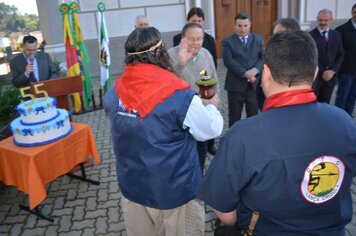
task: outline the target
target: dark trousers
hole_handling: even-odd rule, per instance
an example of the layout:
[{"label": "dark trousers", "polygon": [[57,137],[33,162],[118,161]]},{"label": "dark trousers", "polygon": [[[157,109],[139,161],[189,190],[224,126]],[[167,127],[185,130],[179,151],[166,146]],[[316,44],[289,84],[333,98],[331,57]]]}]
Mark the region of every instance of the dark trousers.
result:
[{"label": "dark trousers", "polygon": [[208,142],[209,141],[199,142],[198,140],[197,145],[199,159],[200,167],[202,171],[202,173],[204,172],[205,162],[207,154]]},{"label": "dark trousers", "polygon": [[208,150],[215,147],[215,139],[210,139],[212,140],[208,140],[208,147],[207,145],[208,149]]},{"label": "dark trousers", "polygon": [[319,103],[320,102],[330,103],[331,97],[336,83],[336,79],[335,77],[329,81],[325,81],[321,78],[319,77],[314,81],[313,86],[312,85],[315,94],[316,94]]},{"label": "dark trousers", "polygon": [[343,109],[352,116],[356,98],[356,76],[345,74],[339,74],[338,79],[339,83],[338,86],[337,95],[335,103],[335,105]]},{"label": "dark trousers", "polygon": [[252,85],[249,85],[247,90],[243,92],[238,92],[228,91],[228,98],[229,120],[229,127],[230,127],[237,121],[241,119],[241,116],[244,104],[245,104],[247,117],[249,117],[258,114],[258,107],[256,95],[256,92]]},{"label": "dark trousers", "polygon": [[262,76],[259,76],[256,81],[256,94],[258,105],[259,110],[262,111],[263,109],[263,107],[265,99],[266,99],[261,85],[262,81]]},{"label": "dark trousers", "polygon": [[263,106],[266,98],[265,97],[264,93],[261,86],[257,87],[256,88],[256,95],[258,103],[258,107],[261,112],[263,110]]}]

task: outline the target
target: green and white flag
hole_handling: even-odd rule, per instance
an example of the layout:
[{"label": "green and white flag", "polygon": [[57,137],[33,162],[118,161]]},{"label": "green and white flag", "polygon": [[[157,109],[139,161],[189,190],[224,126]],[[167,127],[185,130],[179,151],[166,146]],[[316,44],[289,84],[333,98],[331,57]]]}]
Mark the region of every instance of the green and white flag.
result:
[{"label": "green and white flag", "polygon": [[112,82],[110,72],[111,61],[110,57],[109,46],[109,38],[107,32],[107,31],[104,14],[105,8],[105,4],[101,1],[100,1],[97,6],[98,10],[98,27],[99,31],[98,38],[99,49],[98,54],[99,52],[100,72],[100,82],[101,86],[104,90],[104,95],[108,89],[112,87]]}]

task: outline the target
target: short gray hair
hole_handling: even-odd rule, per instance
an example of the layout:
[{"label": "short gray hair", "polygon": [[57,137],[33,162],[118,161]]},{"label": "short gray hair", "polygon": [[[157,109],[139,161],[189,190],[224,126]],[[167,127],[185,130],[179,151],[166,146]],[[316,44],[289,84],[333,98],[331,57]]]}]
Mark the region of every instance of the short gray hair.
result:
[{"label": "short gray hair", "polygon": [[322,9],[318,12],[318,16],[322,13],[326,13],[330,15],[332,17],[333,17],[332,12],[330,9]]}]

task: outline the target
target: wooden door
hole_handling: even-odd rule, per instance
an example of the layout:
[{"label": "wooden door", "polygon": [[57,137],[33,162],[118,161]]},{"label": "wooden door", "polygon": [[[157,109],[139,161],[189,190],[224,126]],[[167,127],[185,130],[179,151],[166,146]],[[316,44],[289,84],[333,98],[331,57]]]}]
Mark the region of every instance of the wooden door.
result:
[{"label": "wooden door", "polygon": [[222,39],[231,34],[234,33],[234,18],[238,12],[243,11],[247,12],[251,15],[252,23],[251,31],[258,34],[262,35],[264,39],[264,43],[267,42],[272,33],[273,27],[273,23],[277,18],[277,0],[214,0],[215,17],[215,21],[216,45],[218,57],[222,57],[222,52],[221,43]]}]

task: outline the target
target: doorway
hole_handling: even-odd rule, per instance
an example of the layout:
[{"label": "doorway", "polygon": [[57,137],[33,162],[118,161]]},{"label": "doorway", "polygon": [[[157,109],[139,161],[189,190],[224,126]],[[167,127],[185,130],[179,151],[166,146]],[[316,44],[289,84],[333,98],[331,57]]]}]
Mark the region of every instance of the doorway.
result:
[{"label": "doorway", "polygon": [[216,45],[218,58],[222,56],[222,52],[221,41],[227,36],[234,33],[234,18],[238,12],[243,11],[248,12],[251,16],[252,21],[251,32],[262,35],[264,40],[265,45],[272,34],[273,27],[273,23],[277,18],[277,0],[214,0],[215,18],[215,27]]}]

